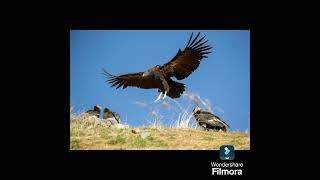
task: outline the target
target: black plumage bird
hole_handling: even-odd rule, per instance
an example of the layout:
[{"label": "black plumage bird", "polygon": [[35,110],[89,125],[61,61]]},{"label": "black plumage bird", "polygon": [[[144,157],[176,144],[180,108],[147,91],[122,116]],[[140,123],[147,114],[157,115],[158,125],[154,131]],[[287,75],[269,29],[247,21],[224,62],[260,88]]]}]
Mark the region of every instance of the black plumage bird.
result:
[{"label": "black plumage bird", "polygon": [[108,120],[113,124],[119,124],[120,122],[120,115],[116,112],[112,112],[110,109],[106,108],[105,107],[103,115],[103,119],[107,119]]},{"label": "black plumage bird", "polygon": [[87,113],[94,116],[98,118],[100,117],[101,107],[99,105],[95,105],[93,110],[89,110],[85,112]]},{"label": "black plumage bird", "polygon": [[167,63],[163,65],[157,65],[143,72],[132,73],[116,76],[112,75],[103,69],[104,73],[103,74],[108,78],[107,82],[113,85],[110,87],[116,86],[117,89],[121,87],[124,89],[129,86],[131,86],[145,89],[149,89],[153,88],[157,89],[161,93],[155,101],[158,101],[161,97],[162,93],[164,93],[163,99],[167,96],[173,98],[177,98],[181,96],[185,89],[185,85],[181,83],[172,80],[171,78],[174,77],[178,80],[181,80],[188,77],[191,73],[197,69],[200,63],[203,58],[207,58],[207,54],[212,53],[209,51],[212,47],[205,44],[209,41],[207,40],[203,42],[205,36],[204,36],[198,40],[200,33],[198,33],[194,39],[192,39],[193,33],[192,33],[186,46],[184,50],[179,49],[176,55]]},{"label": "black plumage bird", "polygon": [[230,128],[228,124],[222,120],[217,116],[210,112],[202,111],[201,110],[198,106],[194,108],[193,112],[194,116],[200,127],[206,130],[212,130],[217,131],[221,130],[223,131],[227,131],[227,128]]}]

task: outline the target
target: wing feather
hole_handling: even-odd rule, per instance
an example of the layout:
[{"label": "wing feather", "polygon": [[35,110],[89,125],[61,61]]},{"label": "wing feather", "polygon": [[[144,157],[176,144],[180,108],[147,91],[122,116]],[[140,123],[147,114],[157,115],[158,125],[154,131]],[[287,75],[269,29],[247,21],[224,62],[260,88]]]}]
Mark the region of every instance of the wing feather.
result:
[{"label": "wing feather", "polygon": [[119,87],[123,86],[122,89],[124,89],[129,86],[137,87],[147,89],[155,88],[159,88],[161,87],[161,83],[159,80],[152,77],[144,77],[142,76],[143,72],[133,73],[126,74],[117,76],[112,75],[109,73],[104,69],[103,70],[103,75],[107,78],[107,82],[112,85],[110,86],[112,87],[117,86],[116,89],[121,88]]},{"label": "wing feather", "polygon": [[198,45],[193,47],[193,49],[196,49],[200,47],[209,41],[207,40]]},{"label": "wing feather", "polygon": [[[194,48],[195,50],[195,47],[207,36],[203,36],[202,38],[190,47],[190,48]],[[199,32],[199,34],[200,34],[200,33]]]},{"label": "wing feather", "polygon": [[203,58],[207,58],[208,57],[203,55],[211,53],[209,50],[211,49],[210,45],[205,44],[209,41],[207,40],[203,42],[202,41],[204,40],[205,36],[204,36],[197,41],[197,40],[200,35],[200,33],[199,32],[193,40],[192,39],[193,33],[192,33],[187,44],[185,49],[182,51],[179,49],[175,57],[172,58],[169,62],[165,64],[161,67],[161,71],[168,77],[175,77],[179,80],[183,79],[187,77],[194,71],[198,68],[200,62]]},{"label": "wing feather", "polygon": [[200,34],[200,31],[194,39],[189,46],[190,47],[192,47],[194,42],[196,41]]},{"label": "wing feather", "polygon": [[187,44],[185,48],[187,48],[188,47],[193,35],[193,31],[192,33]]}]

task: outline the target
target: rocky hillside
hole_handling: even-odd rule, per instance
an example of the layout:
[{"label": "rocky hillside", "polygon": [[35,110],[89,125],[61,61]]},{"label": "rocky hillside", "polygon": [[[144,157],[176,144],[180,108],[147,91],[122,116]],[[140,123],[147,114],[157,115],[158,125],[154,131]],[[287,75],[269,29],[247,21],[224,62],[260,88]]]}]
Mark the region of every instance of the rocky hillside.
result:
[{"label": "rocky hillside", "polygon": [[70,149],[73,150],[118,150],[206,150],[219,149],[221,145],[229,144],[234,145],[237,150],[244,149],[246,150],[250,149],[250,134],[243,132],[210,132],[187,128],[169,128],[158,126],[160,127],[130,127],[127,125],[112,127],[107,126],[104,122],[97,118],[90,117],[87,115],[83,114],[78,116],[72,115],[70,117]]}]

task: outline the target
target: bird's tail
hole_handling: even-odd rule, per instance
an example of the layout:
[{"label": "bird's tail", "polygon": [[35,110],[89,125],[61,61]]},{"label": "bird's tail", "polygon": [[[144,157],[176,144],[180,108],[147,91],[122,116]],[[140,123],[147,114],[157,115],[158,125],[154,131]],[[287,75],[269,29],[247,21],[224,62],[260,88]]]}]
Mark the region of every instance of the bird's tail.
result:
[{"label": "bird's tail", "polygon": [[225,120],[224,120],[220,118],[218,120],[224,124],[229,130],[230,128],[229,122],[228,124]]},{"label": "bird's tail", "polygon": [[182,93],[183,93],[185,89],[185,85],[182,83],[177,82],[170,79],[169,81],[168,79],[168,82],[170,89],[167,95],[168,96],[172,98],[176,98],[180,97]]}]

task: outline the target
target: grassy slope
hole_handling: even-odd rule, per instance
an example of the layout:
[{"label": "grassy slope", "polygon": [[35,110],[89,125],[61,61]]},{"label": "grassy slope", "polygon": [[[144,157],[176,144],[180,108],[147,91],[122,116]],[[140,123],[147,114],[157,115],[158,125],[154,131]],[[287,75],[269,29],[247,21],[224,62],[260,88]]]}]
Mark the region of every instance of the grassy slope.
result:
[{"label": "grassy slope", "polygon": [[[96,150],[105,149],[110,150],[114,149],[131,150],[139,150],[141,149],[148,150],[202,150],[219,149],[220,145],[229,144],[234,145],[236,150],[243,149],[250,149],[250,138],[248,133],[240,132],[206,132],[194,129],[184,128],[186,129],[181,128],[147,127],[137,127],[126,129],[113,129],[104,127],[101,123],[94,120],[89,120],[84,116],[70,116],[70,149],[74,150],[79,149],[92,149]],[[142,132],[150,132],[150,136],[144,139],[138,134],[133,133],[131,129],[138,129]]]}]

